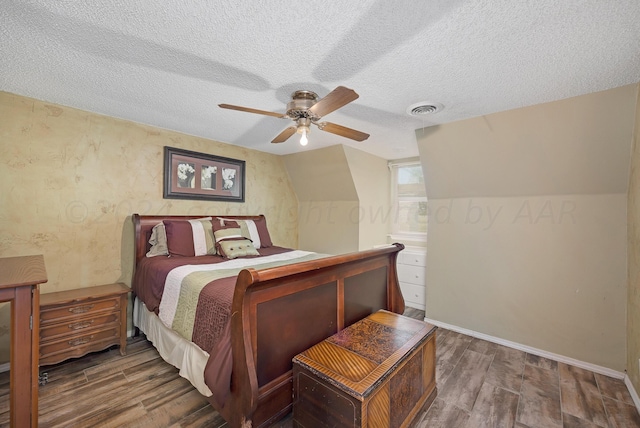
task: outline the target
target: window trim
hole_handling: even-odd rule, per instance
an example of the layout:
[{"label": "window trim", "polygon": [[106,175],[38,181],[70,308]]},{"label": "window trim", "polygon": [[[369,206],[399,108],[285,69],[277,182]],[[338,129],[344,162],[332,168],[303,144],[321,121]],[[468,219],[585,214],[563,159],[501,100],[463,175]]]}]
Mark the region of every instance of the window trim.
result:
[{"label": "window trim", "polygon": [[[401,167],[412,166],[419,166],[422,170],[422,165],[418,157],[414,159],[408,159],[400,161],[389,161],[388,166],[390,171],[391,181],[391,193],[391,205],[394,215],[393,220],[391,223],[391,232],[389,235],[392,239],[417,240],[423,240],[427,237],[427,232],[421,232],[403,231],[398,229],[397,217],[399,210],[399,202],[403,201],[416,202],[424,202],[428,203],[428,199],[426,195],[424,197],[416,196],[411,196],[399,197],[397,189],[397,169]],[[423,174],[423,181],[424,179],[424,172]]]}]

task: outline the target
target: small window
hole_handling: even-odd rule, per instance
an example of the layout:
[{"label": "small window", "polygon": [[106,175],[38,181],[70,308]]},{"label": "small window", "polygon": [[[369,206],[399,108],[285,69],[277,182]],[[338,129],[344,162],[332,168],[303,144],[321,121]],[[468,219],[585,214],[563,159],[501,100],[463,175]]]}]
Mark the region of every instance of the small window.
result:
[{"label": "small window", "polygon": [[422,236],[427,233],[427,223],[428,215],[426,191],[421,163],[417,160],[398,163],[390,163],[391,174],[392,178],[392,205],[394,208],[394,218],[392,224],[392,235]]}]

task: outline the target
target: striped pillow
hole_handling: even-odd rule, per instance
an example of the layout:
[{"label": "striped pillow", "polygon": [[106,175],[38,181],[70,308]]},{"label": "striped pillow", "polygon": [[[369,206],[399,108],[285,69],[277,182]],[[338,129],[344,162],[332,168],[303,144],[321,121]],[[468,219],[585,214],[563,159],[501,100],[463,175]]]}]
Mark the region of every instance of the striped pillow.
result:
[{"label": "striped pillow", "polygon": [[241,229],[242,236],[251,240],[256,249],[269,247],[273,245],[270,238],[266,225],[266,221],[262,218],[258,220],[247,220],[228,218],[217,218],[223,226],[226,222],[236,222]]},{"label": "striped pillow", "polygon": [[191,256],[214,255],[216,254],[211,217],[188,220],[166,220],[164,221],[167,238],[167,243],[169,254],[175,256]]}]

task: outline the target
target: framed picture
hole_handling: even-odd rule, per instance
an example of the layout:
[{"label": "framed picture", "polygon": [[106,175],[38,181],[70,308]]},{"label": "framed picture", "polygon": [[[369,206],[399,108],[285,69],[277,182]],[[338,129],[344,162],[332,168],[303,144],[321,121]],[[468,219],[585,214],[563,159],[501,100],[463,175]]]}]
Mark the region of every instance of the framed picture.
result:
[{"label": "framed picture", "polygon": [[245,184],[245,161],[238,160],[201,153],[164,146],[164,198],[185,199],[196,199],[218,201],[244,202]]}]

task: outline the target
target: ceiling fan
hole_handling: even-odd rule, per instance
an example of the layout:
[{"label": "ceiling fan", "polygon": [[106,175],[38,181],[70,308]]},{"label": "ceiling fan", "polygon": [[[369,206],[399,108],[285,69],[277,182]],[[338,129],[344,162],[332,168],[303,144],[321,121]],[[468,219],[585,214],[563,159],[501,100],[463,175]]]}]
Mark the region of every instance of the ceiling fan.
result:
[{"label": "ceiling fan", "polygon": [[303,146],[308,143],[307,135],[310,131],[310,125],[314,124],[321,130],[357,141],[363,141],[368,138],[369,134],[329,122],[319,122],[322,117],[336,110],[357,99],[359,95],[351,89],[339,86],[324,97],[320,99],[315,92],[303,90],[294,91],[291,96],[292,100],[287,105],[287,110],[285,114],[232,105],[226,104],[218,104],[222,108],[229,109],[293,120],[296,124],[287,128],[273,139],[271,143],[282,143],[296,133],[302,134],[300,142]]}]

